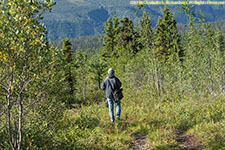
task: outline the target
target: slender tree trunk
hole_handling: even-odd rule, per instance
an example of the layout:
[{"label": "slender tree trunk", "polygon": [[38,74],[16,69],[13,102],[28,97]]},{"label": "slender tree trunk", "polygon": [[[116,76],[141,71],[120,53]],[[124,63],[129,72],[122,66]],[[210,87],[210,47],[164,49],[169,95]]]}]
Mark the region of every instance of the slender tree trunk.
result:
[{"label": "slender tree trunk", "polygon": [[8,128],[8,136],[10,145],[12,150],[14,150],[14,148],[12,140],[12,135],[11,120],[11,107],[9,103],[11,103],[9,101],[11,100],[8,100],[7,116]]},{"label": "slender tree trunk", "polygon": [[209,75],[210,73],[209,78],[209,80],[210,84],[209,82],[210,88],[209,86],[210,90],[210,94],[212,94],[214,91],[214,85],[212,71],[213,73],[211,58],[210,60],[210,55],[208,55],[208,60],[209,66],[208,70],[209,68]]},{"label": "slender tree trunk", "polygon": [[21,95],[18,95],[18,99],[19,109],[19,114],[18,129],[18,143],[17,141],[18,145],[18,150],[21,150],[22,148],[22,124],[23,110],[23,106],[22,102]]},{"label": "slender tree trunk", "polygon": [[[7,102],[7,117],[8,129],[8,133],[9,143],[11,147],[12,150],[15,150],[14,146],[13,142],[14,144],[13,139],[12,131],[11,118],[11,112],[12,104],[11,97],[10,92],[11,94],[11,89],[10,87],[8,90],[8,95],[6,96]],[[11,88],[11,83],[10,81],[9,85]]]},{"label": "slender tree trunk", "polygon": [[73,97],[74,91],[73,82],[74,84],[72,76],[71,67],[69,67],[69,71],[68,69],[69,73],[68,82],[70,87],[70,91],[71,97]]},{"label": "slender tree trunk", "polygon": [[3,108],[2,99],[0,99],[0,119],[1,117],[2,111],[4,111]]},{"label": "slender tree trunk", "polygon": [[223,80],[222,87],[224,93],[225,90],[225,71],[223,74]]},{"label": "slender tree trunk", "polygon": [[86,94],[85,85],[85,81],[84,80],[86,79],[82,78],[81,80],[82,88],[82,92],[84,100],[86,100]]},{"label": "slender tree trunk", "polygon": [[180,68],[179,75],[180,73],[179,77],[180,81],[179,85],[180,87],[180,93],[182,98],[184,93],[183,79],[183,72],[181,66],[180,66],[179,70]]},{"label": "slender tree trunk", "polygon": [[102,74],[98,73],[98,84],[99,90],[101,87],[101,75]]},{"label": "slender tree trunk", "polygon": [[159,97],[161,95],[161,91],[160,78],[160,72],[159,74],[160,71],[158,66],[156,64],[155,68],[155,72],[156,82],[156,86]]}]

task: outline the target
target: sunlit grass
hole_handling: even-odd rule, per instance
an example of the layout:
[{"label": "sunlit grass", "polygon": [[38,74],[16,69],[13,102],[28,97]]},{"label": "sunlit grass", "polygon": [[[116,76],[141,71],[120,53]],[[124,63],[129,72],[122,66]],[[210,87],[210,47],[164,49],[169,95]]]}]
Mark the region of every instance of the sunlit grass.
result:
[{"label": "sunlit grass", "polygon": [[206,99],[185,99],[178,101],[157,101],[153,99],[150,101],[142,101],[141,103],[135,97],[122,100],[122,113],[121,120],[117,120],[114,124],[111,123],[108,112],[108,108],[104,108],[104,103],[96,104],[89,106],[83,106],[80,110],[74,109],[67,112],[68,119],[65,128],[63,128],[59,135],[55,135],[57,139],[72,143],[76,142],[76,145],[70,145],[75,147],[81,145],[91,146],[97,149],[129,149],[130,144],[135,138],[135,136],[145,136],[146,148],[157,149],[179,149],[179,144],[176,140],[177,136],[176,132],[179,131],[184,135],[194,135],[197,141],[203,143],[202,147],[206,149],[219,148],[223,147],[225,131],[224,124],[225,117],[224,110],[224,98]]}]

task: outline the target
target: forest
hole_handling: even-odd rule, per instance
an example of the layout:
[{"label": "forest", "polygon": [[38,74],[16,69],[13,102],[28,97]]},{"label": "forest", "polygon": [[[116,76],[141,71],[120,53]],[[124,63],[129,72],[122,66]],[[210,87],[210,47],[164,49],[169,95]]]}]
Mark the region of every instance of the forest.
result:
[{"label": "forest", "polygon": [[[172,12],[165,6],[156,26],[152,28],[150,14],[143,5],[138,5],[136,9],[143,12],[139,19],[139,23],[135,24],[127,17],[119,19],[115,11],[113,17],[109,17],[105,23],[104,34],[101,39],[97,37],[80,39],[84,45],[79,45],[79,40],[64,38],[61,43],[55,43],[48,40],[45,26],[41,22],[44,12],[50,11],[54,3],[50,0],[41,1],[31,0],[2,0],[0,10],[0,131],[0,149],[35,150],[60,150],[64,149],[73,150],[99,149],[110,150],[141,149],[158,150],[221,150],[225,148],[225,49],[225,40],[221,29],[214,27],[209,23],[204,23],[204,16],[196,17],[189,4],[180,6],[188,20],[184,30],[178,32],[176,21]],[[114,68],[116,76],[121,80],[124,96],[121,102],[121,119],[111,124],[108,112],[108,108],[104,107],[105,97],[104,91],[100,89],[100,85],[106,76],[108,68]]]}]

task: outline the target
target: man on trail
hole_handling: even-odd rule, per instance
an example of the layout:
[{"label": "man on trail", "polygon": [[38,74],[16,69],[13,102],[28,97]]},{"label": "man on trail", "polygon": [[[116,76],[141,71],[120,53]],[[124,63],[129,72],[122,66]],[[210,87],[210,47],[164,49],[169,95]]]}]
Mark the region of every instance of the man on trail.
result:
[{"label": "man on trail", "polygon": [[114,122],[115,118],[114,117],[114,103],[116,106],[116,119],[120,119],[121,107],[120,101],[115,101],[113,96],[113,92],[115,89],[119,89],[120,88],[122,84],[120,80],[113,74],[115,73],[114,69],[110,68],[108,71],[108,75],[104,80],[101,85],[101,89],[104,90],[105,90],[106,97],[108,102],[109,111],[110,119],[111,117],[111,122]]}]

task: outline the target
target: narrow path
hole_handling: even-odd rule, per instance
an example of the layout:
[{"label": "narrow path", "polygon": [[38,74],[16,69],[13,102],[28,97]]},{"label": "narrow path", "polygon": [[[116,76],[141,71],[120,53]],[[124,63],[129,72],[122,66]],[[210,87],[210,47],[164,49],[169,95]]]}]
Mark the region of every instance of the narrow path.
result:
[{"label": "narrow path", "polygon": [[179,145],[179,149],[182,150],[199,150],[200,147],[204,145],[196,139],[198,138],[195,137],[195,135],[191,134],[190,135],[186,135],[181,131],[176,131],[176,135],[177,135],[176,141],[177,141]]},{"label": "narrow path", "polygon": [[[176,131],[175,133],[177,138],[175,139],[177,142],[179,146],[179,150],[199,150],[203,145],[200,141],[199,142],[194,134],[191,134],[187,135],[183,133],[185,132],[180,131]],[[146,144],[145,139],[146,141],[146,136],[144,135],[133,134],[134,139],[131,143],[129,147],[132,150],[150,150],[150,149],[146,147],[148,147],[150,146]]]},{"label": "narrow path", "polygon": [[140,135],[134,134],[133,137],[134,135],[134,140],[132,141],[130,145],[130,149],[135,150],[149,150],[151,149],[146,149],[147,146],[145,140],[146,140],[146,136],[144,135]]}]

